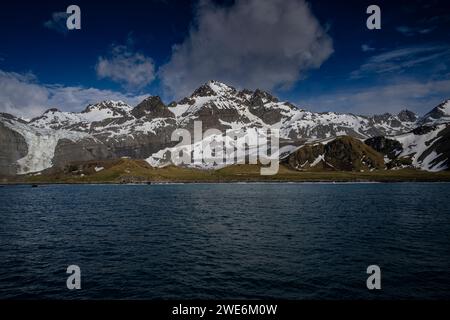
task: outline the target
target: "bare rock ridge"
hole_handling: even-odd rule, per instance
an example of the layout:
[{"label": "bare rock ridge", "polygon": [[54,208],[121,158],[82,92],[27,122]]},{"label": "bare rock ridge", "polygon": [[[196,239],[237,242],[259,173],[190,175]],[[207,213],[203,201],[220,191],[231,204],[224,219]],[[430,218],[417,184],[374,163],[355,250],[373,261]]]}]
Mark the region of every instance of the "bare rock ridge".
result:
[{"label": "bare rock ridge", "polygon": [[162,166],[170,164],[170,160],[157,158],[178,143],[171,140],[171,133],[178,128],[193,131],[195,121],[202,121],[202,129],[237,130],[253,128],[276,128],[280,130],[281,145],[289,148],[285,159],[295,170],[374,170],[410,167],[432,171],[449,170],[449,147],[450,100],[445,101],[422,117],[404,109],[397,115],[387,114],[371,116],[362,116],[329,112],[318,113],[305,110],[291,103],[281,101],[269,93],[261,90],[239,90],[217,81],[210,81],[197,89],[189,96],[167,105],[157,96],[150,96],[134,107],[120,101],[106,101],[89,105],[81,112],[65,112],[54,108],[27,122],[8,114],[0,114],[0,175],[10,175],[35,173],[52,168],[62,168],[74,161],[110,160],[126,157],[134,159],[146,159],[151,164],[157,163]]},{"label": "bare rock ridge", "polygon": [[174,118],[174,115],[162,101],[159,96],[152,96],[147,98],[136,106],[131,112],[132,115],[137,118],[148,117],[148,119],[163,118]]}]

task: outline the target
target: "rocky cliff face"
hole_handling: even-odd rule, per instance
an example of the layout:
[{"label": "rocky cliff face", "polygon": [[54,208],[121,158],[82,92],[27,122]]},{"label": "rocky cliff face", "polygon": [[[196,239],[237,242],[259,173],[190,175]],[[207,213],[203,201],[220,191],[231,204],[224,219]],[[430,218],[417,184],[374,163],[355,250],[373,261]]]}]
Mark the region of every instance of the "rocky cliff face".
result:
[{"label": "rocky cliff face", "polygon": [[[74,161],[104,160],[128,157],[139,159],[149,159],[149,163],[168,164],[151,158],[178,144],[170,139],[174,129],[181,128],[193,132],[194,121],[202,121],[202,132],[214,128],[222,131],[229,130],[248,130],[254,128],[275,128],[280,130],[281,140],[287,154],[301,145],[310,145],[327,139],[331,147],[340,149],[312,150],[308,161],[314,161],[319,152],[337,157],[348,151],[348,155],[353,159],[356,142],[339,139],[334,142],[329,142],[339,136],[348,136],[362,140],[378,137],[386,137],[401,144],[403,152],[412,148],[413,143],[407,139],[420,139],[421,135],[410,132],[419,127],[426,127],[445,124],[447,120],[448,102],[442,104],[429,114],[419,119],[414,113],[405,110],[396,115],[387,114],[369,117],[329,112],[325,113],[317,113],[304,110],[288,102],[282,102],[270,94],[261,90],[237,90],[220,82],[210,81],[197,89],[190,96],[166,106],[159,97],[150,96],[134,108],[121,101],[106,101],[87,106],[81,113],[63,112],[56,109],[50,109],[41,116],[26,122],[9,115],[0,114],[0,175],[32,173],[53,167],[60,167]],[[447,155],[443,139],[439,141],[440,146],[433,149],[428,156],[420,150],[426,159],[419,159],[410,165],[421,167],[436,151],[436,158],[442,169],[448,167],[448,163],[443,160]],[[387,149],[392,148],[386,141],[374,140],[367,145],[388,155]],[[370,164],[353,164],[352,169],[365,168],[379,168],[379,162],[372,159]],[[333,164],[340,168],[350,168],[343,164],[349,159],[343,157],[343,162],[333,162],[326,157]],[[402,138],[406,133],[408,138]]]},{"label": "rocky cliff face", "polygon": [[370,138],[365,141],[366,144],[371,147],[378,152],[379,152],[385,155],[390,159],[395,159],[403,150],[402,144],[396,140],[390,139],[386,137],[381,136],[377,136],[377,137]]},{"label": "rocky cliff face", "polygon": [[26,156],[28,152],[28,148],[25,139],[20,134],[15,131],[10,129],[0,122],[0,146],[1,150],[0,155],[0,174],[5,175],[15,175],[18,169],[18,165],[17,161],[22,158]]},{"label": "rocky cliff face", "polygon": [[58,168],[62,168],[69,163],[76,161],[106,160],[108,160],[116,158],[115,154],[104,144],[90,138],[79,141],[75,142],[71,140],[67,139],[63,139],[59,140],[56,146],[55,150],[55,154],[52,161],[53,166]]}]

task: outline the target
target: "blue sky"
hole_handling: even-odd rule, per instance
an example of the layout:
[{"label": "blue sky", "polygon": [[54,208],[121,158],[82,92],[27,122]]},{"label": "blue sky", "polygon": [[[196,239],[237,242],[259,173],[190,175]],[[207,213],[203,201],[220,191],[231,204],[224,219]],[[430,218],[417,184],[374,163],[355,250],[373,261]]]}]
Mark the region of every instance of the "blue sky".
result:
[{"label": "blue sky", "polygon": [[[166,102],[179,99],[210,79],[222,81],[238,88],[265,89],[284,99],[311,110],[374,114],[399,111],[407,107],[423,115],[442,100],[450,99],[450,3],[441,0],[414,1],[234,0],[158,1],[96,1],[19,1],[3,5],[0,15],[0,111],[27,117],[35,116],[52,106],[69,111],[80,111],[88,104],[105,99],[122,99],[133,105],[147,95],[161,95]],[[71,3],[81,7],[81,30],[66,30],[64,12]],[[366,7],[376,3],[381,9],[382,30],[367,30],[366,25]]]}]

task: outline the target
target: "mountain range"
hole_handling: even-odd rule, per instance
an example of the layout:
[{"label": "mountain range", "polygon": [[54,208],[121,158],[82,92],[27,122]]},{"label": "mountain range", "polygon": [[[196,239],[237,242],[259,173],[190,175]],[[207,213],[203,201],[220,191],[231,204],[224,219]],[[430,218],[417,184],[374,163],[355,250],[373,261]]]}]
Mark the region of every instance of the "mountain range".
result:
[{"label": "mountain range", "polygon": [[222,130],[247,130],[253,128],[272,128],[279,129],[283,153],[281,160],[293,170],[341,170],[345,171],[366,170],[396,170],[404,168],[414,168],[429,171],[449,170],[450,140],[450,100],[445,101],[421,117],[406,109],[396,115],[388,114],[365,116],[328,112],[318,113],[305,110],[291,103],[281,101],[267,92],[260,90],[238,90],[221,82],[211,81],[197,88],[190,96],[167,105],[157,96],[150,96],[134,107],[120,101],[105,101],[87,106],[82,112],[64,112],[57,109],[50,109],[40,116],[30,120],[24,120],[10,114],[0,113],[0,175],[9,176],[38,173],[47,170],[56,170],[64,168],[74,162],[111,160],[123,158],[144,159],[153,167],[162,167],[172,165],[166,152],[173,151],[178,142],[171,140],[172,131],[181,128],[193,133],[195,121],[202,121],[202,132],[212,128]]}]

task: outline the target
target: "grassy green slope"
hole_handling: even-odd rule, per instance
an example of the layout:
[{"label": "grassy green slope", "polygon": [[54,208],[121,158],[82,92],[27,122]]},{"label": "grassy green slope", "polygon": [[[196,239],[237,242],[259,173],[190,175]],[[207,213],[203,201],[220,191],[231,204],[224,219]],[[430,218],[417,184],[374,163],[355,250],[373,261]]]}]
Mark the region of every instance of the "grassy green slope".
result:
[{"label": "grassy green slope", "polygon": [[[112,161],[100,161],[75,164],[68,169],[56,171],[48,171],[38,175],[30,175],[0,179],[4,183],[135,183],[158,182],[204,182],[273,181],[293,182],[320,181],[370,181],[389,182],[412,181],[450,181],[450,171],[434,173],[412,169],[394,170],[379,170],[359,172],[355,171],[296,171],[284,165],[280,165],[280,169],[277,175],[269,176],[260,176],[260,165],[235,165],[218,170],[201,170],[182,168],[172,166],[157,169],[151,167],[143,160],[120,159]],[[99,166],[105,167],[102,171],[97,172],[93,169]]]}]

